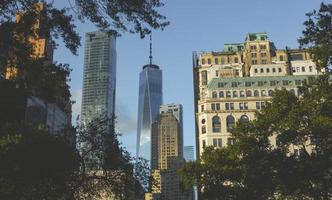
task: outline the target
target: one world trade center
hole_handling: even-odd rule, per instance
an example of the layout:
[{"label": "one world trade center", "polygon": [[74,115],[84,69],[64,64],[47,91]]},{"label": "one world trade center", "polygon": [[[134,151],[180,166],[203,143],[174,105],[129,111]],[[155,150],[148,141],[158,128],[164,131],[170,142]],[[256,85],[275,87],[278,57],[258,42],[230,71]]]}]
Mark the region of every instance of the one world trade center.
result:
[{"label": "one world trade center", "polygon": [[151,125],[155,120],[159,112],[159,108],[162,103],[162,72],[158,65],[152,64],[151,41],[150,44],[150,63],[144,66],[140,73],[139,82],[139,88],[138,111],[137,135],[137,139],[136,154],[137,158],[141,157],[149,161],[149,165],[150,167],[151,155]]}]

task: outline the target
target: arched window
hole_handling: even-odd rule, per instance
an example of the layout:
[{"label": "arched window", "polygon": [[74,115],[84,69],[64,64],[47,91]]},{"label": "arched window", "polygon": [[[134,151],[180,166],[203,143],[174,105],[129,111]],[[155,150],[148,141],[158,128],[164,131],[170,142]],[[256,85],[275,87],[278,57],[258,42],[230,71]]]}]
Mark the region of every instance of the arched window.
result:
[{"label": "arched window", "polygon": [[266,91],[264,90],[261,91],[261,96],[266,96]]},{"label": "arched window", "polygon": [[246,96],[249,97],[253,96],[252,95],[252,91],[251,90],[247,90],[246,92]]},{"label": "arched window", "polygon": [[231,92],[229,91],[226,92],[226,97],[229,98],[231,98]]},{"label": "arched window", "polygon": [[221,126],[220,118],[218,116],[214,116],[212,119],[212,126],[213,132],[220,132]]},{"label": "arched window", "polygon": [[233,91],[233,97],[238,97],[238,92],[237,91]]},{"label": "arched window", "polygon": [[212,92],[212,98],[217,98],[217,92],[213,91],[215,92]]},{"label": "arched window", "polygon": [[233,116],[232,115],[228,115],[230,116],[227,116],[226,121],[227,127],[227,131],[230,132],[233,130],[235,124],[235,120]]},{"label": "arched window", "polygon": [[245,97],[245,93],[242,89],[240,92],[240,97]]},{"label": "arched window", "polygon": [[240,118],[241,122],[246,123],[250,122],[249,121],[249,117],[246,115],[242,115]]},{"label": "arched window", "polygon": [[224,98],[224,93],[225,92],[221,91],[219,93],[219,98]]},{"label": "arched window", "polygon": [[272,96],[274,92],[273,90],[269,90],[268,92],[268,96]]},{"label": "arched window", "polygon": [[259,96],[259,91],[257,90],[254,91],[254,96],[257,97]]}]

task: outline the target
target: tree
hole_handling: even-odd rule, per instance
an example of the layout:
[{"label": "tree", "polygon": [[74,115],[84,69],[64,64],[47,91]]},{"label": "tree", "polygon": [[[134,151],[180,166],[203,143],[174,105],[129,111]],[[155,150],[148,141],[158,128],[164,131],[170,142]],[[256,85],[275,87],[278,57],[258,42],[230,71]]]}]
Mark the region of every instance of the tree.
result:
[{"label": "tree", "polygon": [[149,169],[144,161],[138,161],[134,163],[134,159],[130,155],[118,141],[118,136],[112,128],[107,118],[99,118],[91,122],[88,129],[82,129],[79,133],[79,142],[84,145],[79,151],[67,139],[64,134],[54,135],[49,134],[46,129],[41,126],[22,123],[7,124],[0,127],[0,199],[92,199],[104,197],[112,197],[129,200],[140,199],[144,194],[144,190],[139,182],[146,182],[149,180],[148,173]]},{"label": "tree", "polygon": [[332,4],[326,4],[322,2],[319,10],[313,10],[312,12],[305,14],[308,16],[308,20],[304,22],[305,28],[303,32],[303,36],[299,39],[299,43],[300,43],[302,47],[308,47],[312,55],[314,55],[314,59],[319,69],[328,69],[328,66],[332,66]]},{"label": "tree", "polygon": [[0,127],[0,134],[0,199],[15,199],[19,200],[40,199],[73,199],[75,193],[74,186],[78,176],[79,164],[78,166],[79,155],[69,143],[64,138],[51,135],[44,129],[39,128],[26,124],[13,124]]},{"label": "tree", "polygon": [[235,140],[233,145],[220,149],[206,148],[201,157],[201,161],[188,164],[180,171],[184,185],[190,187],[196,183],[201,190],[203,199],[310,199],[319,200],[332,198],[332,94],[332,87],[330,71],[328,68],[331,64],[332,52],[331,38],[332,18],[332,5],[322,3],[319,12],[315,11],[309,14],[309,20],[304,23],[306,28],[300,41],[302,46],[307,46],[313,55],[319,69],[326,69],[325,74],[318,77],[311,77],[299,89],[299,97],[284,89],[276,91],[272,99],[262,111],[256,114],[256,119],[246,123],[239,121],[232,133]]},{"label": "tree", "polygon": [[[62,39],[66,47],[76,56],[77,50],[81,43],[81,39],[76,29],[75,22],[72,14],[75,14],[80,21],[88,20],[95,24],[99,29],[109,29],[117,36],[124,32],[139,33],[142,37],[150,33],[150,29],[163,29],[169,24],[164,16],[158,13],[157,9],[163,6],[160,0],[130,0],[86,1],[76,0],[74,6],[68,0],[68,6],[60,9],[53,5],[54,1],[38,0],[0,0],[0,78],[4,78],[7,68],[12,68],[13,71],[18,71],[20,76],[11,78],[21,87],[25,88],[35,95],[45,97],[50,101],[62,106],[64,109],[68,109],[70,102],[70,96],[69,87],[66,83],[69,79],[70,67],[65,64],[52,63],[52,55],[38,56],[32,56],[36,47],[32,41],[36,41],[42,39],[46,39],[46,45],[50,48],[56,48],[58,39]],[[44,83],[47,87],[41,87]],[[42,10],[39,5],[43,5]],[[15,19],[17,13],[19,17]]]}]

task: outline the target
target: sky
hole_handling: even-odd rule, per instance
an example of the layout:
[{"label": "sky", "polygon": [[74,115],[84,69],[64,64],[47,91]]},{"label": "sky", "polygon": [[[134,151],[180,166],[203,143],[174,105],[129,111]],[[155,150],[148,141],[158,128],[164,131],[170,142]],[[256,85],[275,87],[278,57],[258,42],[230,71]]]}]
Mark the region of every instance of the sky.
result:
[{"label": "sky", "polygon": [[[318,8],[322,0],[168,0],[164,0],[165,6],[158,10],[170,20],[170,25],[163,31],[153,31],[153,62],[161,67],[163,74],[163,104],[174,103],[182,104],[184,112],[183,118],[184,128],[184,145],[195,145],[194,101],[192,71],[192,51],[215,51],[222,50],[225,43],[243,42],[246,34],[254,32],[266,32],[278,49],[287,47],[295,48],[299,46],[297,40],[304,29],[303,23],[307,18],[304,14]],[[136,141],[137,133],[136,128],[138,104],[138,92],[139,74],[143,66],[149,62],[149,38],[140,39],[139,35],[125,33],[117,39],[117,69],[116,102],[117,130],[121,135],[120,140],[127,149],[134,156],[136,152]],[[88,22],[83,23],[76,20],[77,30],[82,38],[82,45],[79,49],[78,56],[72,55],[61,43],[55,52],[54,61],[70,64],[72,69],[70,86],[71,86],[72,99],[76,101],[73,107],[73,116],[74,120],[80,112],[83,76],[84,45],[85,33],[98,30],[95,26]],[[56,1],[57,7],[67,5],[66,1]],[[325,3],[332,3],[332,0],[326,0]]]}]

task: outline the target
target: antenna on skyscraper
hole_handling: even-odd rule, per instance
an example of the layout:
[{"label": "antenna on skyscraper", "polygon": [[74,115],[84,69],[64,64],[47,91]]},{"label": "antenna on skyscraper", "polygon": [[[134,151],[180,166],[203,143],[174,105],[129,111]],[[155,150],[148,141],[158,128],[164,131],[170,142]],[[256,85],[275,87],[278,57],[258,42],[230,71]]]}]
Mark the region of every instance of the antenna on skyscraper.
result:
[{"label": "antenna on skyscraper", "polygon": [[150,63],[150,67],[152,64],[152,33],[150,33],[150,57],[149,55]]}]

